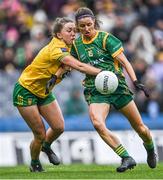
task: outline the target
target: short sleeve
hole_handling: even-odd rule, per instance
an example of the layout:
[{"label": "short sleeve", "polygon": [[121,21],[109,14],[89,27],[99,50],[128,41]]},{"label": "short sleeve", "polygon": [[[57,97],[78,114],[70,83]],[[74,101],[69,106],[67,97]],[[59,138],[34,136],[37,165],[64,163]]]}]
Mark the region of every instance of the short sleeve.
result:
[{"label": "short sleeve", "polygon": [[69,52],[68,50],[69,49],[64,47],[62,48],[55,48],[55,49],[51,54],[51,59],[55,59],[59,61],[64,57],[71,54]]},{"label": "short sleeve", "polygon": [[106,48],[109,52],[112,57],[114,58],[115,57],[123,51],[122,42],[117,38],[111,34],[110,33],[106,40]]}]

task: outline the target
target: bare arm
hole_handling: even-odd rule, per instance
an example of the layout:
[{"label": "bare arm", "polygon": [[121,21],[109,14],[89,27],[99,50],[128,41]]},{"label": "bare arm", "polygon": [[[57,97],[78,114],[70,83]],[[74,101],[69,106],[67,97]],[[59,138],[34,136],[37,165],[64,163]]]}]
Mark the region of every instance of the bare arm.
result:
[{"label": "bare arm", "polygon": [[117,55],[115,59],[117,59],[122,65],[126,70],[128,74],[133,82],[137,80],[137,78],[134,71],[132,66],[128,60],[127,59],[125,55],[123,54],[125,53],[119,53],[121,54]]},{"label": "bare arm", "polygon": [[74,58],[73,56],[65,56],[61,61],[62,63],[68,66],[81,72],[87,74],[92,75],[96,75],[102,70],[97,68],[96,68],[90,65],[83,63],[82,63]]},{"label": "bare arm", "polygon": [[122,65],[126,70],[128,74],[133,82],[133,83],[136,88],[136,89],[141,90],[143,91],[146,97],[150,97],[150,95],[148,89],[142,84],[138,81],[135,73],[132,66],[128,60],[127,60],[126,56],[122,53],[121,53],[117,56],[116,57],[116,58]]},{"label": "bare arm", "polygon": [[64,57],[61,60],[61,61],[63,65],[64,66],[61,66],[55,74],[56,75],[52,75],[51,79],[46,83],[46,89],[45,94],[49,94],[50,90],[53,88],[56,83],[57,79],[63,75],[65,71],[67,71],[70,67],[70,69],[72,68],[82,72],[83,73],[91,75],[97,75],[100,71],[101,73],[101,69],[96,68],[90,65],[83,63],[82,63],[76,59],[72,56],[69,55]]},{"label": "bare arm", "polygon": [[60,67],[55,74],[57,77],[61,77],[65,71],[66,70],[62,67]]}]

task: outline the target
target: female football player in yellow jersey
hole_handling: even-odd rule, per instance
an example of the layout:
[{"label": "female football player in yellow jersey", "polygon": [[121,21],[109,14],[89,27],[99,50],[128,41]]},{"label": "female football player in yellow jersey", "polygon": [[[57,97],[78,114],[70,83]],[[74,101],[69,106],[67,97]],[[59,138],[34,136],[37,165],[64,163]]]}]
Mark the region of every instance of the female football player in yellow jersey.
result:
[{"label": "female football player in yellow jersey", "polygon": [[[57,73],[61,73],[64,72],[64,68],[62,68],[62,65],[65,65],[84,73],[92,75],[97,75],[101,70],[92,66],[82,63],[70,55],[69,49],[72,44],[75,37],[75,25],[73,21],[67,18],[57,18],[54,24],[53,31],[54,38],[49,42],[49,44],[42,48],[31,64],[23,71],[18,81],[15,85],[13,96],[13,103],[17,108],[21,115],[33,132],[34,138],[30,145],[31,161],[30,172],[39,172],[44,171],[39,160],[39,156],[41,150],[47,154],[49,161],[55,165],[58,165],[60,162],[58,158],[55,154],[50,147],[51,143],[59,137],[64,130],[64,121],[62,113],[57,101],[51,91],[54,86],[55,80],[58,84],[62,79],[58,79],[56,81]],[[41,116],[46,120],[50,127],[46,132],[46,130]]]},{"label": "female football player in yellow jersey", "polygon": [[148,92],[144,85],[138,82],[134,71],[131,65],[125,56],[123,52],[122,42],[111,34],[98,30],[99,26],[98,22],[92,11],[87,8],[83,7],[78,9],[75,15],[76,24],[79,31],[80,35],[74,42],[72,47],[71,54],[82,62],[91,64],[95,67],[100,68],[104,70],[109,70],[117,74],[119,79],[119,83],[118,87],[116,91],[110,95],[103,95],[98,92],[95,87],[94,82],[95,77],[87,75],[84,81],[84,92],[85,98],[89,106],[89,113],[92,123],[97,131],[101,137],[115,152],[118,155],[122,158],[121,166],[117,168],[117,172],[123,172],[136,166],[135,160],[130,156],[126,150],[121,144],[119,140],[106,126],[106,118],[108,115],[110,109],[110,105],[112,105],[118,110],[126,116],[129,121],[131,125],[141,138],[145,147],[147,151],[147,162],[150,168],[156,168],[156,156],[154,151],[154,147],[151,135],[149,130],[144,124],[141,117],[139,112],[133,100],[132,93],[129,89],[125,81],[125,78],[123,74],[123,69],[124,67],[134,84],[137,89],[143,90],[146,96],[149,96]]}]

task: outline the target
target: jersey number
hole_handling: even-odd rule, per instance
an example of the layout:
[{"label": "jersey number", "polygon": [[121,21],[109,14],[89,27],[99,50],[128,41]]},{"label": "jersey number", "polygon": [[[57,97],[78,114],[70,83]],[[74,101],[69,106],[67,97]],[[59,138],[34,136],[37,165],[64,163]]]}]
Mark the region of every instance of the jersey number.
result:
[{"label": "jersey number", "polygon": [[91,57],[93,57],[93,53],[92,50],[89,50],[88,52],[88,56]]}]

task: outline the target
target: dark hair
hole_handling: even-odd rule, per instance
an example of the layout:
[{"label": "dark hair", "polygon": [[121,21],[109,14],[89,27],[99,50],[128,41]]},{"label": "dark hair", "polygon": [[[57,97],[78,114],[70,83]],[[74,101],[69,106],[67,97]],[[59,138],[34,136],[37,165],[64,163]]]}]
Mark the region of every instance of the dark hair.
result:
[{"label": "dark hair", "polygon": [[92,10],[86,7],[82,7],[78,9],[75,14],[75,18],[76,24],[78,24],[78,20],[85,17],[92,17],[90,18],[95,19],[95,28],[99,29],[100,27],[99,23],[100,23],[99,19],[98,21]]},{"label": "dark hair", "polygon": [[52,35],[56,37],[57,37],[57,33],[62,32],[60,31],[64,28],[62,27],[67,23],[72,22],[74,21],[66,17],[61,17],[63,18],[56,18],[56,20],[54,22],[52,30]]}]

